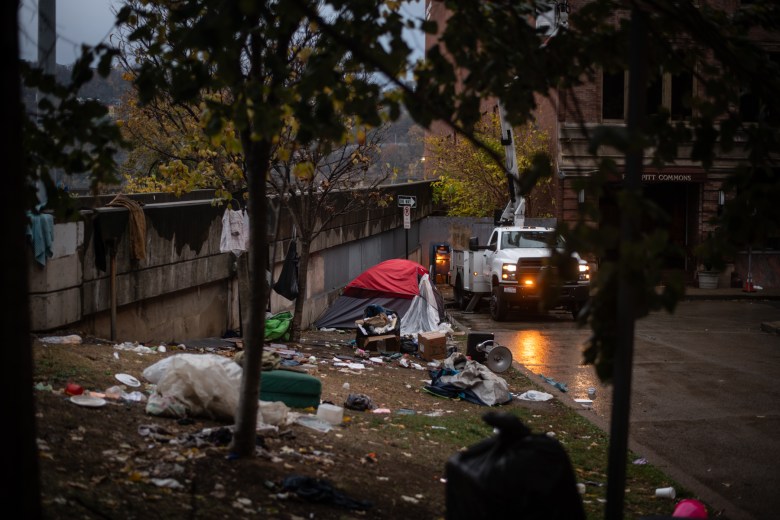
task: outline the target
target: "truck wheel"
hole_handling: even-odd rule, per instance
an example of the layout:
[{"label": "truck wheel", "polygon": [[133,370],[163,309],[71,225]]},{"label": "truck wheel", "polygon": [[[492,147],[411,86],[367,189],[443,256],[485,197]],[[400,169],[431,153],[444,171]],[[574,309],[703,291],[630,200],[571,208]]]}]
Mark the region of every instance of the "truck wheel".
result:
[{"label": "truck wheel", "polygon": [[456,308],[460,310],[464,310],[468,303],[463,287],[463,283],[461,277],[457,276],[455,284],[454,293]]},{"label": "truck wheel", "polygon": [[572,304],[570,309],[572,316],[574,320],[577,320],[579,313],[582,308],[582,304],[578,302],[576,302]]},{"label": "truck wheel", "polygon": [[490,303],[490,312],[491,318],[495,321],[502,321],[506,318],[507,310],[507,304],[503,296],[500,286],[494,286],[492,292]]}]

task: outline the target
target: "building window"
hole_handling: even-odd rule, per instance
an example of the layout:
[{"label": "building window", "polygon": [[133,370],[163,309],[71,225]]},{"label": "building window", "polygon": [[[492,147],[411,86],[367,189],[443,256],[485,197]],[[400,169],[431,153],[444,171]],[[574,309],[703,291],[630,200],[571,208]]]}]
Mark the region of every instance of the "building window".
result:
[{"label": "building window", "polygon": [[621,72],[613,73],[604,72],[602,76],[602,119],[607,120],[623,120],[626,110],[625,105],[627,85],[626,82],[627,74],[621,70]]},{"label": "building window", "polygon": [[[769,108],[749,87],[741,87],[739,94],[739,114],[741,119],[745,122],[757,122],[760,120],[766,120],[773,119],[776,115],[770,113]],[[776,69],[780,68],[780,53],[775,52],[768,53],[770,62]]]},{"label": "building window", "polygon": [[670,85],[671,91],[669,95],[670,103],[669,102],[671,120],[689,120],[692,116],[693,82],[693,74],[689,72],[683,72],[670,75]]},{"label": "building window", "polygon": [[[693,74],[689,72],[684,72],[672,74],[667,72],[660,71],[649,78],[646,93],[646,111],[648,115],[656,115],[663,109],[669,112],[672,120],[686,120],[691,118],[692,114],[693,80]],[[602,77],[602,120],[625,120],[627,115],[627,107],[626,103],[628,87],[628,74],[624,72],[614,73],[603,72]]]}]

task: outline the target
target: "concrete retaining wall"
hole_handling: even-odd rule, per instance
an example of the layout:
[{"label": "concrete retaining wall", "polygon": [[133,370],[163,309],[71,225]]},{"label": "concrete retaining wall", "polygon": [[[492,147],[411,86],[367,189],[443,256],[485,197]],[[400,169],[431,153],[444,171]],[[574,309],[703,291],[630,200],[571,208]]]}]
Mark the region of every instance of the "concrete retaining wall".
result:
[{"label": "concrete retaining wall", "polygon": [[[158,194],[132,197],[142,202],[146,226],[144,260],[136,261],[131,258],[131,236],[128,225],[130,213],[126,208],[104,206],[113,196],[87,200],[80,221],[54,224],[53,256],[42,267],[31,258],[29,270],[32,331],[41,332],[69,329],[116,341],[177,342],[192,338],[222,336],[227,330],[238,330],[240,322],[235,259],[231,253],[220,253],[219,247],[224,207],[213,206],[210,192],[189,195],[185,201]],[[387,187],[384,192],[392,201],[384,207],[354,212],[334,219],[313,242],[303,323],[306,327],[321,314],[350,280],[378,261],[406,255],[422,263],[420,244],[420,224],[432,210],[430,182]],[[273,258],[274,280],[278,276],[293,232],[292,219],[282,214],[276,241],[270,240],[268,255]],[[417,207],[412,212],[412,224],[410,230],[404,230],[402,213],[394,199],[399,194],[417,196]],[[116,239],[116,315],[112,320],[110,243]],[[270,312],[292,309],[292,303],[272,291]]]}]

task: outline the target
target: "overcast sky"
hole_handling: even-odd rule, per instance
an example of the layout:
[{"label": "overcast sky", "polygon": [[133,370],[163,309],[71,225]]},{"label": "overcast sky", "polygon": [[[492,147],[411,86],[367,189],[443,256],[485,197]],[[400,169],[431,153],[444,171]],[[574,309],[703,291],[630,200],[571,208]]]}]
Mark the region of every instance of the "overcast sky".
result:
[{"label": "overcast sky", "polygon": [[[57,63],[67,65],[72,64],[80,53],[81,44],[95,45],[102,42],[110,44],[110,37],[115,19],[112,6],[122,5],[119,0],[56,0],[57,55],[56,59]],[[37,61],[36,41],[37,43],[38,0],[22,0],[20,12],[20,43],[22,58],[29,61]],[[410,34],[408,40],[411,47],[417,51],[418,57],[422,57],[424,50],[424,37],[420,34]],[[417,0],[412,7],[406,8],[411,16],[422,17],[425,1]]]}]

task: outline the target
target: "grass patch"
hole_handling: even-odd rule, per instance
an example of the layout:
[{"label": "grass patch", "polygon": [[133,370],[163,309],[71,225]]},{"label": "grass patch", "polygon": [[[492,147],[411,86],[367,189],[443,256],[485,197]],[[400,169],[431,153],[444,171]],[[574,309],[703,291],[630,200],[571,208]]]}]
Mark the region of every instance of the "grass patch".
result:
[{"label": "grass patch", "polygon": [[[552,400],[544,410],[516,407],[503,409],[499,407],[488,408],[475,405],[472,412],[431,416],[421,414],[411,415],[394,415],[387,419],[376,417],[369,419],[369,427],[397,436],[399,425],[404,430],[405,442],[428,441],[441,445],[442,449],[452,453],[475,444],[494,434],[492,427],[485,423],[481,416],[490,411],[507,411],[517,416],[532,432],[553,435],[565,449],[572,464],[577,482],[585,484],[585,493],[581,496],[588,520],[603,519],[607,488],[607,467],[610,436],[560,401]],[[635,519],[655,515],[671,515],[674,505],[680,498],[695,497],[691,492],[650,464],[632,464],[640,456],[630,451],[627,458],[624,518]],[[655,488],[674,486],[678,496],[676,500],[659,499],[654,496]],[[514,373],[513,377],[526,377]]]}]

